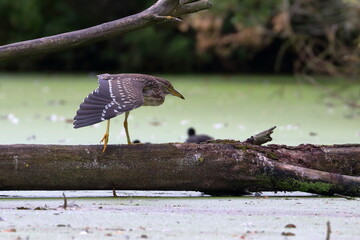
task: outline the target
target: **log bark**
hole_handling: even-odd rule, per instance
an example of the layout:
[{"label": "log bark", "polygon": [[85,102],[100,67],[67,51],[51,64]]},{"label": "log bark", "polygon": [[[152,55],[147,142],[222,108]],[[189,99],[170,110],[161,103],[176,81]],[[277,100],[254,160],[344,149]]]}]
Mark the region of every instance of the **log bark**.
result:
[{"label": "log bark", "polygon": [[327,195],[338,194],[352,196],[360,196],[360,145],[337,145],[325,146],[303,145],[292,147],[280,145],[257,146],[230,140],[219,140],[211,143],[202,144],[184,143],[126,145],[109,145],[106,152],[102,153],[102,145],[0,145],[0,190],[100,190],[104,189],[139,190],[191,190],[209,192],[218,192],[241,193],[245,191],[301,191]]},{"label": "log bark", "polygon": [[151,25],[167,21],[181,21],[177,17],[207,9],[211,7],[210,1],[205,0],[158,0],[153,6],[139,13],[120,19],[84,29],[60,34],[31,40],[14,43],[6,45],[0,46],[0,62],[4,62],[21,58],[28,56],[32,56],[37,55],[54,52],[66,49],[73,48],[92,43],[108,39]]}]

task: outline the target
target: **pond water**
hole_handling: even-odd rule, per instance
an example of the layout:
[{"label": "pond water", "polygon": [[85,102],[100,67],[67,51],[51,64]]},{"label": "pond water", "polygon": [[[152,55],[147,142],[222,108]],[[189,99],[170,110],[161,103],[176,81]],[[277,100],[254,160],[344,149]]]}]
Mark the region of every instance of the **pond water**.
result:
[{"label": "pond water", "polygon": [[[141,107],[131,112],[129,119],[129,128],[132,139],[138,139],[143,142],[160,143],[185,141],[188,127],[195,127],[198,133],[205,133],[215,138],[245,140],[250,136],[273,126],[278,126],[273,135],[273,143],[292,145],[307,143],[317,144],[356,143],[360,142],[360,112],[348,107],[336,99],[330,97],[310,84],[297,82],[293,77],[281,76],[236,76],[206,75],[190,76],[164,76],[185,96],[186,101],[169,95],[164,104],[158,107]],[[105,131],[106,123],[102,123],[76,130],[72,128],[72,120],[79,105],[88,94],[97,87],[97,78],[93,75],[10,75],[2,74],[0,78],[0,144],[27,143],[54,144],[98,144]],[[122,124],[124,117],[119,116],[111,120],[110,139],[109,144],[127,143]],[[360,86],[355,86],[350,91],[359,92]],[[341,87],[338,83],[328,83],[332,87]]]},{"label": "pond water", "polygon": [[[335,239],[340,240],[357,239],[360,235],[360,211],[358,200],[347,200],[343,198],[303,197],[296,196],[288,197],[203,197],[195,196],[189,197],[167,194],[153,193],[153,197],[131,197],[119,191],[120,198],[111,198],[111,191],[107,191],[107,196],[99,197],[75,197],[71,190],[65,193],[74,198],[68,199],[67,209],[62,208],[64,203],[63,198],[43,197],[38,198],[30,197],[21,198],[15,197],[0,199],[0,239],[148,239],[202,239],[206,240],[231,239],[260,239],[264,240],[287,239],[305,240],[312,239]],[[331,238],[326,238],[327,232],[327,221],[331,227]],[[49,192],[47,196],[61,195],[61,192]],[[18,191],[18,195],[30,196]]]},{"label": "pond water", "polygon": [[[65,210],[63,204],[62,191],[0,191],[0,239],[190,239],[305,239],[325,239],[327,232],[326,221],[331,223],[331,239],[359,239],[360,210],[357,199],[349,200],[342,198],[325,198],[301,193],[276,195],[270,194],[260,197],[209,197],[197,192],[139,192],[118,190],[118,198],[112,198],[112,191],[65,191],[70,206]],[[205,133],[217,138],[244,140],[256,133],[276,125],[272,143],[294,145],[304,143],[321,144],[360,143],[360,114],[334,98],[330,97],[311,85],[297,82],[294,78],[285,76],[234,76],[208,75],[190,76],[166,76],[185,97],[186,101],[169,96],[161,107],[143,107],[131,112],[129,120],[130,136],[134,139],[155,143],[185,141],[188,127],[195,127],[198,133]],[[17,75],[1,74],[0,79],[0,144],[30,143],[51,144],[98,144],[105,131],[105,123],[74,130],[72,126],[72,118],[85,96],[97,87],[97,79],[93,74],[85,75]],[[127,143],[122,127],[123,115],[112,120],[109,144]],[[347,94],[360,93],[360,88],[354,85]],[[331,82],[326,85],[335,88],[343,87],[340,83]]]}]

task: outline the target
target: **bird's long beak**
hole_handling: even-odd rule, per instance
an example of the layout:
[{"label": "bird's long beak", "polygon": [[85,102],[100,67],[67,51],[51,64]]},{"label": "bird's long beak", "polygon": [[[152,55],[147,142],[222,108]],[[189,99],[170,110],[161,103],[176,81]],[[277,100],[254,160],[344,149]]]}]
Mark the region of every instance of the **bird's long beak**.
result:
[{"label": "bird's long beak", "polygon": [[181,95],[183,94],[181,94],[173,88],[170,88],[169,90],[172,95],[175,96],[176,96],[182,99],[186,99]]}]

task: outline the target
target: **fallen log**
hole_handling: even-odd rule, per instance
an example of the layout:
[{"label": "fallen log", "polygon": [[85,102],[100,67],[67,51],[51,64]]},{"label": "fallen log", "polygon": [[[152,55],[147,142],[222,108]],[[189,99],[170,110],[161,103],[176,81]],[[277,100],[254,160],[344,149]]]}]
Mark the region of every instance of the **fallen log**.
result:
[{"label": "fallen log", "polygon": [[294,147],[279,145],[258,146],[247,143],[230,140],[217,140],[204,144],[182,143],[153,144],[119,145],[109,145],[106,152],[102,153],[102,145],[0,145],[0,190],[110,190],[114,188],[124,190],[189,190],[209,192],[220,192],[241,193],[245,191],[300,191],[327,195],[338,194],[352,196],[360,196],[360,144],[323,146],[307,145],[301,145]]}]

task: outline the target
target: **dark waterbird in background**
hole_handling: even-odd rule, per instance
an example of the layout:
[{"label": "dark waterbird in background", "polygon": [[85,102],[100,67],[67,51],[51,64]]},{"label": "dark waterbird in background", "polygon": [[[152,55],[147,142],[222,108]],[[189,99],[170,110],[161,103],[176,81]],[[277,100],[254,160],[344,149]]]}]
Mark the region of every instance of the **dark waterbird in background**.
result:
[{"label": "dark waterbird in background", "polygon": [[209,136],[204,134],[196,135],[195,129],[193,128],[189,128],[188,131],[188,137],[186,141],[186,142],[191,143],[198,143],[207,142],[208,140],[212,140],[213,138]]},{"label": "dark waterbird in background", "polygon": [[171,83],[165,79],[148,75],[138,74],[106,74],[98,75],[99,87],[87,96],[81,104],[74,118],[74,128],[78,128],[88,126],[102,121],[107,120],[107,125],[106,132],[101,140],[104,144],[103,153],[106,149],[109,137],[110,119],[125,112],[124,128],[125,130],[128,144],[131,144],[128,128],[127,119],[129,115],[130,111],[141,106],[160,106],[164,101],[166,95],[170,94],[178,97],[184,99],[184,98],[179,92],[175,90]]}]

